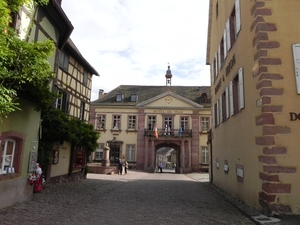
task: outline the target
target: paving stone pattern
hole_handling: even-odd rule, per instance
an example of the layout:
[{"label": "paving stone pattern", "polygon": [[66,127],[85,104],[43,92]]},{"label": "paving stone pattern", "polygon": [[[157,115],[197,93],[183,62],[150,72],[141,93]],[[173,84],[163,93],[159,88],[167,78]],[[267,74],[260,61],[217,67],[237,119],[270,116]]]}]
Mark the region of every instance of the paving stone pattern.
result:
[{"label": "paving stone pattern", "polygon": [[97,224],[114,225],[120,224],[147,225],[160,225],[217,224],[242,225],[255,224],[251,220],[230,203],[218,193],[207,183],[183,174],[165,173],[156,173],[152,174],[136,171],[130,171],[125,175],[111,175],[89,174],[86,180],[67,183],[55,184],[50,184],[40,193],[35,193],[33,201],[14,206],[0,211],[0,217],[1,225],[14,225],[18,224],[27,225],[52,225],[56,224],[65,225],[82,225],[86,224],[91,225]]}]

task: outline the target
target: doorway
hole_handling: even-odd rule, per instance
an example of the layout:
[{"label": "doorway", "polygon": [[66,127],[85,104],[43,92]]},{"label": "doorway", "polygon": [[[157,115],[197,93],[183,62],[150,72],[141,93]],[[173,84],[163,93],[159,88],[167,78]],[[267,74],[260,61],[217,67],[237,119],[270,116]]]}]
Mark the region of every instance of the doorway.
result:
[{"label": "doorway", "polygon": [[110,156],[109,154],[110,163],[114,164],[118,164],[120,156],[120,144],[110,144]]}]

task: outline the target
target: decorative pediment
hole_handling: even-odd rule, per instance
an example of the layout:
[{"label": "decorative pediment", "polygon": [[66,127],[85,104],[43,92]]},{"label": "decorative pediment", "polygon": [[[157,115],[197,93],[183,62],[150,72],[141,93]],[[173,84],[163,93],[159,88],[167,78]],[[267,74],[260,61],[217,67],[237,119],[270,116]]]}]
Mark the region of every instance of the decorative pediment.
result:
[{"label": "decorative pediment", "polygon": [[171,91],[168,91],[147,100],[136,105],[138,107],[163,107],[189,108],[190,107],[203,108],[203,106],[194,102],[179,95],[178,95]]}]

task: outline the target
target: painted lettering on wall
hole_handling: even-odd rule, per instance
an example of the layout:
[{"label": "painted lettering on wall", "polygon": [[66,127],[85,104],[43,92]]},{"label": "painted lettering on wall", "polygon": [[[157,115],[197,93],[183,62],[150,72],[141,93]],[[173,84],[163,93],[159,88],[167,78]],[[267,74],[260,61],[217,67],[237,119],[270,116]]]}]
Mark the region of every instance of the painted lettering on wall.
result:
[{"label": "painted lettering on wall", "polygon": [[228,64],[226,68],[226,76],[227,76],[235,64],[235,53],[232,58]]},{"label": "painted lettering on wall", "polygon": [[168,114],[183,114],[183,110],[153,110],[153,113]]},{"label": "painted lettering on wall", "polygon": [[300,113],[298,113],[298,114],[294,112],[290,112],[289,115],[290,113],[290,121],[293,121],[300,120]]}]

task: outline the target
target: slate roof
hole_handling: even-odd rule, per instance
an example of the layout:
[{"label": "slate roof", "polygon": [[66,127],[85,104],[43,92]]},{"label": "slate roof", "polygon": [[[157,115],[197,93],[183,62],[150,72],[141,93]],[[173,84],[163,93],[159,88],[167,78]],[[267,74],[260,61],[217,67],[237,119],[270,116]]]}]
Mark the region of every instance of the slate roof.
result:
[{"label": "slate roof", "polygon": [[[168,86],[150,86],[128,85],[121,85],[109,92],[99,99],[91,102],[91,106],[131,106],[135,106],[140,103],[159,95],[164,93],[170,91],[187,99],[192,101],[205,107],[210,107],[210,86]],[[206,93],[209,100],[205,103],[201,101],[200,97],[202,93]],[[117,102],[116,97],[117,93],[121,93],[124,97],[122,102]],[[139,99],[135,102],[131,102],[131,94],[136,93]]]}]

